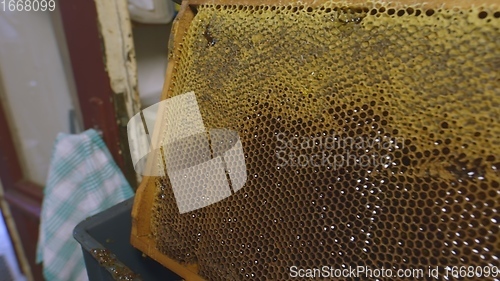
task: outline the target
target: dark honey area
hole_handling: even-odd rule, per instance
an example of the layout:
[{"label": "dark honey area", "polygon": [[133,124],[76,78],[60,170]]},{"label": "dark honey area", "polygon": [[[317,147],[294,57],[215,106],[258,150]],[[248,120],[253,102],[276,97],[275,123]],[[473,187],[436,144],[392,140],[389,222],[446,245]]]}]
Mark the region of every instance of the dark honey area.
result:
[{"label": "dark honey area", "polygon": [[[417,7],[394,8],[377,5],[350,7],[332,3],[315,9],[301,6],[199,6],[195,17],[184,38],[178,64],[170,87],[174,96],[195,91],[206,128],[226,128],[238,131],[245,153],[248,178],[244,187],[231,197],[202,209],[180,215],[168,178],[158,178],[157,191],[152,224],[156,246],[161,252],[181,262],[198,263],[201,275],[209,280],[289,280],[289,266],[307,267],[334,266],[368,266],[372,268],[427,268],[431,266],[500,266],[500,11],[480,7],[475,9],[421,9]],[[278,158],[290,154],[311,160],[310,155],[347,155],[353,159],[351,163],[335,164],[324,162],[302,162],[296,157]],[[338,146],[326,148],[325,143],[332,135]],[[354,159],[376,159],[363,164]],[[356,140],[357,146],[347,145],[347,140]],[[299,146],[283,145],[283,140]],[[500,280],[482,277],[476,280]]]}]

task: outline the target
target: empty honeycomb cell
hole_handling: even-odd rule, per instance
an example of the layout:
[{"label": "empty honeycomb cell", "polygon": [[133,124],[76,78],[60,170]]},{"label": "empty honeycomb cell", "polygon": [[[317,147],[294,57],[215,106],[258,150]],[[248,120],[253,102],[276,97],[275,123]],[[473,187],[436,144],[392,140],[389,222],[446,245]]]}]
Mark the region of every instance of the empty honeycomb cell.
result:
[{"label": "empty honeycomb cell", "polygon": [[[500,11],[487,5],[466,9],[458,7],[425,8],[431,6],[378,3],[353,4],[325,1],[317,5],[249,5],[201,4],[194,7],[195,15],[181,38],[177,52],[170,52],[175,63],[166,99],[194,92],[206,131],[223,128],[238,133],[243,151],[247,177],[240,190],[233,188],[230,196],[215,188],[206,194],[224,198],[203,208],[180,214],[170,177],[157,177],[150,225],[154,248],[164,255],[184,264],[198,264],[199,275],[208,280],[290,280],[290,266],[301,268],[364,266],[375,268],[427,268],[431,266],[500,266]],[[181,140],[158,167],[189,167],[205,156],[193,152],[204,150],[219,155],[221,151],[230,151],[225,165],[238,158],[226,144]],[[210,176],[202,168],[189,170],[195,181]],[[194,205],[197,199],[185,188],[180,197]],[[473,278],[467,280],[500,280],[500,277]],[[164,131],[163,141],[173,138]]]}]

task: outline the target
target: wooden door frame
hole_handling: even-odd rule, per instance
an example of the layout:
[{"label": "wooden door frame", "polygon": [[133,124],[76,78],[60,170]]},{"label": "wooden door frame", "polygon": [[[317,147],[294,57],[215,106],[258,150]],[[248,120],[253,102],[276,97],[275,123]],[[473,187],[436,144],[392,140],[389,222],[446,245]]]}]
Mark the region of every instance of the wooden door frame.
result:
[{"label": "wooden door frame", "polygon": [[[107,32],[99,21],[99,16],[96,5],[102,5],[102,3],[111,3],[111,7],[100,8],[103,9],[121,9],[116,3],[124,4],[126,9],[126,2],[121,3],[117,0],[94,1],[82,0],[60,0],[58,4],[65,37],[78,100],[84,128],[93,128],[99,130],[112,156],[130,184],[135,190],[137,186],[137,179],[128,145],[127,124],[130,118],[139,110],[140,106],[137,90],[137,80],[133,44],[128,49],[126,55],[126,64],[122,68],[129,68],[132,73],[132,81],[128,87],[124,87],[121,92],[112,86],[117,83],[110,78],[113,74],[110,65],[111,58],[106,56],[110,44],[106,40]],[[120,42],[125,45],[129,40],[133,42],[130,33],[123,38],[112,38],[113,43]],[[123,21],[130,21],[127,17]]]},{"label": "wooden door frame", "polygon": [[[5,199],[9,205],[11,213],[16,225],[23,248],[31,270],[31,274],[35,280],[43,280],[42,270],[42,266],[35,263],[41,208],[43,197],[43,188],[35,183],[28,180],[23,172],[18,152],[15,143],[7,113],[1,97],[6,95],[0,95],[0,177],[4,191],[4,195]],[[3,84],[0,79],[0,91],[4,91]],[[9,228],[9,233],[12,238],[14,233]],[[25,272],[29,276],[30,274]]]}]

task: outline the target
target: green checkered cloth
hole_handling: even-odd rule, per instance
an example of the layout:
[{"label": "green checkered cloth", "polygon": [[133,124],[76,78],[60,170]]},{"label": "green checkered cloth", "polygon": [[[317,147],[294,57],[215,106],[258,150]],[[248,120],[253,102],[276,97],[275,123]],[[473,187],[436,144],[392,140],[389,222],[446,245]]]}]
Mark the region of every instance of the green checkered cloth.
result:
[{"label": "green checkered cloth", "polygon": [[114,161],[103,141],[95,130],[91,129],[77,135],[59,133],[56,139],[43,200],[37,255],[37,263],[43,262],[43,272],[46,280],[51,281],[88,280],[82,252],[80,246],[77,241],[73,239],[73,230],[78,223],[89,217],[133,196],[133,191]]}]

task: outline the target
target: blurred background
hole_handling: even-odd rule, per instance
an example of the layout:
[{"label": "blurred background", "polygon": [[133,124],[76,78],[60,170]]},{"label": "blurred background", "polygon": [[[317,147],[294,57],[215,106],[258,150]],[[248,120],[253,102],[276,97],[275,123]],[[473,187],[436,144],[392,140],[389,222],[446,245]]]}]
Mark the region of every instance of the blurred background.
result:
[{"label": "blurred background", "polygon": [[158,102],[161,96],[167,61],[167,48],[172,19],[176,15],[174,3],[168,0],[57,0],[53,11],[10,11],[8,7],[0,11],[0,201],[1,210],[0,223],[0,280],[43,280],[40,265],[35,264],[35,255],[43,191],[46,182],[54,141],[58,133],[78,133],[90,127],[100,132],[114,159],[133,188],[137,187],[138,179],[134,171],[129,154],[126,127],[128,120],[141,109]]}]

